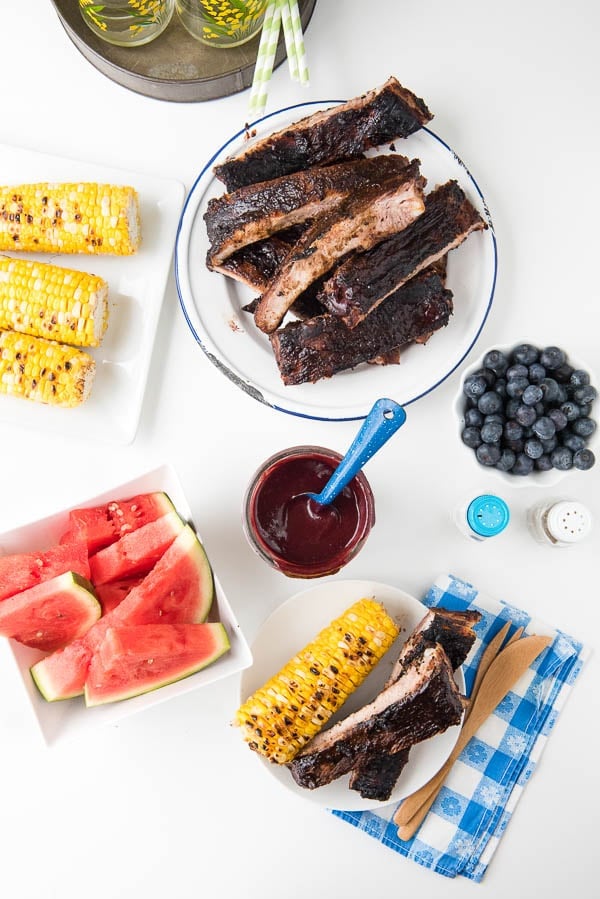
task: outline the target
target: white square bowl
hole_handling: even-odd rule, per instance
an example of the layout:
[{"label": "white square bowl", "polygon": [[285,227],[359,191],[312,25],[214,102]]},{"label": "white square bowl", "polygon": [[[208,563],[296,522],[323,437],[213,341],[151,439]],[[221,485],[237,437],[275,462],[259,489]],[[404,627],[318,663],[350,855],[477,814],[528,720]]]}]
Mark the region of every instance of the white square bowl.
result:
[{"label": "white square bowl", "polygon": [[[100,724],[113,724],[127,716],[215,682],[247,668],[252,662],[251,651],[213,569],[215,596],[208,620],[220,620],[225,627],[231,644],[230,650],[206,668],[186,678],[153,691],[133,698],[92,708],[86,708],[83,697],[47,703],[38,691],[29,668],[45,654],[0,636],[0,652],[9,653],[17,669],[15,681],[24,687],[23,698],[30,706],[46,744],[50,745]],[[118,484],[101,494],[91,497],[49,516],[0,535],[0,546],[5,554],[47,549],[67,528],[68,514],[71,508],[93,506],[113,500],[125,499],[140,493],[162,491],[168,494],[180,516],[193,525],[192,514],[177,475],[169,465],[164,465],[126,482]]]}]

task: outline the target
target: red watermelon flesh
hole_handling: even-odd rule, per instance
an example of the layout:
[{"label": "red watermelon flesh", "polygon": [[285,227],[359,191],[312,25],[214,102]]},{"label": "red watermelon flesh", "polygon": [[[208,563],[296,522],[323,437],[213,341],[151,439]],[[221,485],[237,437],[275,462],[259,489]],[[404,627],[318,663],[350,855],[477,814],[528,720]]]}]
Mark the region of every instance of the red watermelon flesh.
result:
[{"label": "red watermelon flesh", "polygon": [[214,587],[211,568],[203,548],[191,526],[186,525],[148,575],[114,608],[93,625],[85,636],[37,663],[31,670],[34,680],[43,696],[50,701],[73,697],[82,693],[91,659],[110,626],[161,623],[202,623],[207,616],[213,601]]},{"label": "red watermelon flesh", "polygon": [[230,643],[222,623],[198,623],[194,624],[152,624],[132,626],[118,626],[109,628],[99,649],[92,659],[85,685],[85,700],[88,707],[108,702],[126,699],[158,688],[188,676],[206,667],[230,649]]},{"label": "red watermelon flesh", "polygon": [[136,586],[142,581],[144,576],[140,576],[124,579],[100,585],[95,588],[98,599],[102,607],[103,614],[107,614],[120,604],[134,586]]},{"label": "red watermelon flesh", "polygon": [[75,540],[87,543],[89,556],[115,542],[127,533],[131,532],[174,510],[174,506],[165,492],[152,492],[136,495],[125,500],[117,500],[91,507],[72,510],[69,514],[69,529],[60,539],[61,544]]},{"label": "red watermelon flesh", "polygon": [[42,552],[30,552],[0,556],[0,601],[66,572],[73,572],[88,580],[91,578],[86,544],[74,542],[70,544],[58,545]]},{"label": "red watermelon flesh", "polygon": [[68,572],[50,579],[4,600],[0,606],[0,635],[12,638],[25,645],[52,653],[85,634],[100,617],[101,609],[90,583],[76,574]]},{"label": "red watermelon flesh", "polygon": [[91,580],[95,586],[133,576],[147,574],[186,525],[177,513],[173,511],[122,537],[114,543],[89,558]]}]

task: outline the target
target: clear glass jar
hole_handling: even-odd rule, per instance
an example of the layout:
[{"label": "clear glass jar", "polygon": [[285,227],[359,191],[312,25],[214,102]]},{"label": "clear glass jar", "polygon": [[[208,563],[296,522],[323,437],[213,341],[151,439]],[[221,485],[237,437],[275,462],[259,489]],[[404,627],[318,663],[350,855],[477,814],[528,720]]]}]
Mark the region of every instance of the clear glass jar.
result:
[{"label": "clear glass jar", "polygon": [[186,30],[195,38],[207,45],[217,48],[228,48],[238,46],[252,39],[261,30],[267,4],[266,0],[177,0],[176,7],[179,18]]},{"label": "clear glass jar", "polygon": [[93,33],[109,43],[119,46],[134,47],[146,44],[158,37],[165,29],[171,20],[175,7],[175,0],[107,0],[100,5],[89,0],[79,0],[79,9],[84,20]]},{"label": "clear glass jar", "polygon": [[474,540],[482,542],[501,533],[508,525],[510,518],[510,511],[505,501],[499,497],[491,494],[482,494],[461,505],[456,511],[454,519],[461,533]]},{"label": "clear glass jar", "polygon": [[560,547],[570,546],[579,542],[587,537],[592,527],[592,519],[589,510],[580,502],[573,500],[556,498],[545,501],[530,508],[527,513],[527,520],[530,531],[538,542]]},{"label": "clear glass jar", "polygon": [[330,504],[321,506],[309,499],[306,494],[320,492],[343,457],[334,451],[319,446],[299,446],[283,450],[270,457],[254,474],[247,489],[243,504],[243,529],[249,544],[262,559],[288,577],[311,578],[334,574],[355,557],[364,544],[375,522],[374,498],[369,484],[363,472],[359,472]]}]

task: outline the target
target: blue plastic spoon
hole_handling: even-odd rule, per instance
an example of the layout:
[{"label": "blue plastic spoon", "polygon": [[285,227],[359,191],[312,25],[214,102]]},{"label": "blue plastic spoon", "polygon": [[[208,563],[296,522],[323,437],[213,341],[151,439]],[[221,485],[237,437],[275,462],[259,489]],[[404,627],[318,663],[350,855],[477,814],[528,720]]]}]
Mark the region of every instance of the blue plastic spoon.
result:
[{"label": "blue plastic spoon", "polygon": [[382,398],[375,402],[346,454],[320,493],[308,493],[309,498],[321,506],[331,504],[336,497],[373,456],[405,422],[406,414],[403,408],[392,399]]}]

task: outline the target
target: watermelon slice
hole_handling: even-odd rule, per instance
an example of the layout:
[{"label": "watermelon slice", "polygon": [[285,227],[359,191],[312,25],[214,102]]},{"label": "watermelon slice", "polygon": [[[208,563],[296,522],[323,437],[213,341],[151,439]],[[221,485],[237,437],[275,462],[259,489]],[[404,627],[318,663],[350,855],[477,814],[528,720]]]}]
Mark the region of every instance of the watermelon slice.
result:
[{"label": "watermelon slice", "polygon": [[144,576],[142,575],[136,577],[128,578],[96,586],[95,591],[98,599],[101,605],[103,614],[106,614],[114,609],[126,597],[133,587],[137,586],[142,581]]},{"label": "watermelon slice", "polygon": [[45,581],[4,600],[0,605],[0,635],[12,638],[25,645],[45,651],[52,652],[65,646],[73,640],[85,634],[100,617],[101,608],[94,594],[92,585],[78,574],[68,572]]},{"label": "watermelon slice", "polygon": [[147,574],[184,527],[184,523],[177,513],[173,511],[149,523],[130,533],[126,534],[117,541],[89,558],[91,581],[97,586],[113,581],[142,574]]},{"label": "watermelon slice", "polygon": [[87,548],[84,543],[72,543],[67,545],[55,546],[44,552],[32,552],[0,556],[0,601],[63,573],[71,571],[89,580],[90,576]]},{"label": "watermelon slice", "polygon": [[42,695],[49,701],[79,696],[83,691],[91,658],[100,645],[109,627],[127,624],[176,623],[201,623],[207,616],[213,601],[214,586],[211,568],[202,545],[191,527],[186,525],[149,574],[129,592],[119,605],[95,623],[86,635],[42,660],[32,667],[31,673]]},{"label": "watermelon slice", "polygon": [[61,544],[75,541],[86,543],[89,555],[93,554],[116,541],[127,533],[135,530],[175,510],[166,492],[153,492],[151,493],[139,494],[125,500],[119,500],[91,507],[72,510],[69,514],[69,529],[60,539]]},{"label": "watermelon slice", "polygon": [[221,623],[201,623],[197,624],[152,624],[133,626],[118,626],[109,628],[99,649],[92,659],[85,685],[85,701],[87,706],[94,706],[113,701],[123,700],[158,688],[186,677],[208,666],[230,649],[230,644],[225,628]]}]

